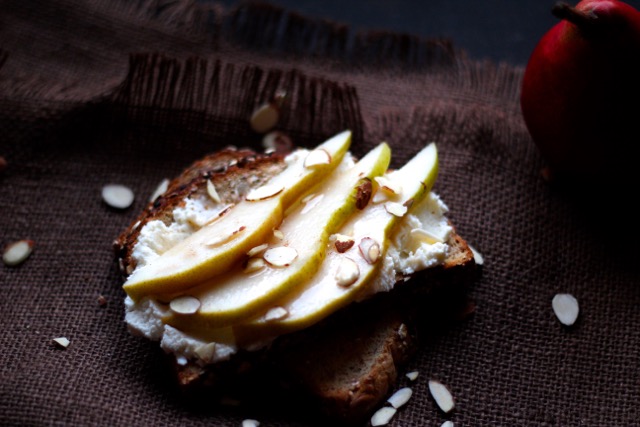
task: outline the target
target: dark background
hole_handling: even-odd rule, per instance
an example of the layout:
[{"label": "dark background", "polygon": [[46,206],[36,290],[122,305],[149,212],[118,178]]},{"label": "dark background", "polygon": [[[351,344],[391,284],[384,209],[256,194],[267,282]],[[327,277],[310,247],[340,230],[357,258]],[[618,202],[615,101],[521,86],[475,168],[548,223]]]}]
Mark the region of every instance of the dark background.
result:
[{"label": "dark background", "polygon": [[[542,35],[558,21],[550,12],[555,0],[351,0],[271,0],[272,3],[311,17],[322,18],[348,24],[357,29],[376,29],[410,33],[425,37],[443,37],[450,38],[458,48],[465,50],[472,59],[487,59],[497,62],[506,62],[516,65],[525,65],[531,52]],[[640,0],[629,0],[628,4],[640,9]],[[222,0],[223,5],[232,5],[238,2],[231,0]],[[578,3],[569,1],[573,5]]]}]

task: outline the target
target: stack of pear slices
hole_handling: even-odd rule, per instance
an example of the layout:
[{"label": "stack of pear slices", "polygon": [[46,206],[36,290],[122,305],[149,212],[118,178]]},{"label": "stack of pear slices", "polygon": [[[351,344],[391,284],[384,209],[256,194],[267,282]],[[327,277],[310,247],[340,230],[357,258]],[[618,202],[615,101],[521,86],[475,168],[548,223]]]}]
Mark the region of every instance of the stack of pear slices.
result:
[{"label": "stack of pear slices", "polygon": [[348,153],[352,134],[346,130],[291,161],[282,173],[272,178],[268,184],[247,194],[245,200],[226,210],[224,214],[131,275],[124,285],[125,292],[134,300],[150,297],[169,304],[170,309],[163,322],[202,339],[244,345],[308,327],[355,300],[378,275],[394,229],[429,192],[437,177],[438,161],[435,143],[425,147],[400,169],[389,171],[391,151],[387,143],[381,143],[356,162]]}]

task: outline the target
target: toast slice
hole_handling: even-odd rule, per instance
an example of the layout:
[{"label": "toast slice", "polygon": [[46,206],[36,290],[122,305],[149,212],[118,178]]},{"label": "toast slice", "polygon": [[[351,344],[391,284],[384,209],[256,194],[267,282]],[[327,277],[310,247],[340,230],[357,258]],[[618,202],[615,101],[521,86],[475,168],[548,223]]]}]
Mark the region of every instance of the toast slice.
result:
[{"label": "toast slice", "polygon": [[[357,425],[365,421],[393,390],[403,369],[422,343],[432,324],[431,314],[443,306],[442,301],[452,301],[451,294],[463,289],[475,267],[473,254],[466,241],[453,230],[448,242],[449,251],[443,264],[417,273],[410,277],[397,277],[397,286],[390,292],[379,293],[361,302],[351,304],[307,329],[280,336],[267,347],[256,351],[239,351],[227,360],[204,366],[193,362],[172,363],[179,386],[197,401],[205,396],[209,403],[213,397],[242,398],[262,404],[295,400],[297,405],[287,404],[288,412],[294,407],[315,412],[334,424]],[[284,153],[263,154],[248,150],[225,149],[197,161],[171,182],[166,192],[151,203],[147,208],[113,244],[121,269],[126,276],[136,267],[133,251],[142,227],[151,220],[160,219],[167,225],[171,223],[173,209],[184,204],[187,198],[206,194],[206,180],[211,179],[224,203],[237,202],[251,189],[260,186],[285,167]],[[430,302],[436,302],[431,309],[425,309]]]}]

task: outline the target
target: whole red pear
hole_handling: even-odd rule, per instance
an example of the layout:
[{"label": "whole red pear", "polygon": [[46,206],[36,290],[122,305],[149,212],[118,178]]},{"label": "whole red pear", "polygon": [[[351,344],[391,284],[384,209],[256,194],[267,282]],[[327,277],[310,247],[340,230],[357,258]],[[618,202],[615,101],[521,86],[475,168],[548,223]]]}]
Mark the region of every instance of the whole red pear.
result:
[{"label": "whole red pear", "polygon": [[551,12],[561,20],[540,39],[531,55],[524,73],[520,99],[523,116],[530,134],[554,175],[575,179],[586,178],[617,183],[623,176],[626,182],[630,176],[640,183],[640,175],[632,169],[640,169],[640,162],[633,157],[640,142],[640,12],[628,4],[615,0],[583,0],[574,7],[564,3],[556,3]]}]

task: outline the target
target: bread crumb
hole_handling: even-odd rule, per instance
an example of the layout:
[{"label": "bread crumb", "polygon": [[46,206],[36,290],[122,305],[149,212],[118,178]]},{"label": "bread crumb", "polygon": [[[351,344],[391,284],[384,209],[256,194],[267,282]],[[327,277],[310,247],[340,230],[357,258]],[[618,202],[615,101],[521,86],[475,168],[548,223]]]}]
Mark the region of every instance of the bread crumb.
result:
[{"label": "bread crumb", "polygon": [[413,371],[408,373],[407,372],[406,376],[409,380],[414,381],[416,380],[419,374],[419,372],[417,371]]}]

